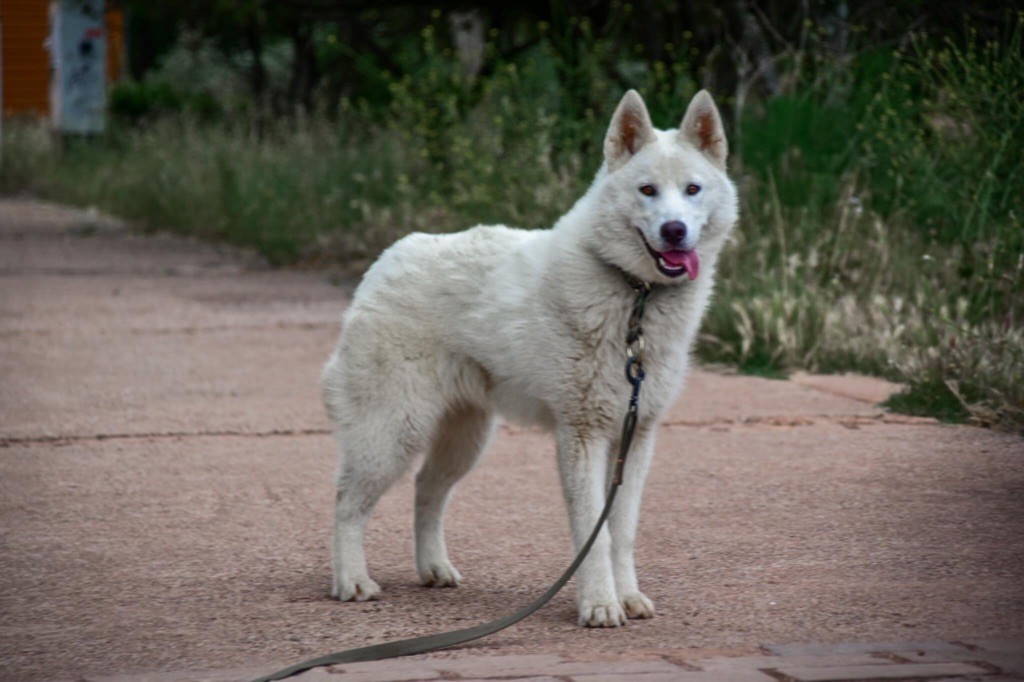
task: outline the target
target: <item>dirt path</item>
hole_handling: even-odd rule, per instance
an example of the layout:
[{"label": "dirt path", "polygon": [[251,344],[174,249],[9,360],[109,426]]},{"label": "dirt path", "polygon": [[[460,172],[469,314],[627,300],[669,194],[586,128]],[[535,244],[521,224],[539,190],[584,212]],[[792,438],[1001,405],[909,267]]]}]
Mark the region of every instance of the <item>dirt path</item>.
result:
[{"label": "dirt path", "polygon": [[[317,390],[319,368],[331,349],[349,292],[320,274],[269,270],[244,255],[175,238],[132,236],[113,222],[82,212],[21,200],[3,200],[0,211],[0,677],[19,680],[149,671],[271,666],[349,646],[465,626],[506,612],[537,594],[569,561],[567,532],[550,439],[533,431],[504,427],[484,464],[459,487],[449,515],[449,548],[466,581],[456,591],[418,588],[412,558],[410,477],[385,497],[373,519],[367,544],[371,573],[385,590],[381,602],[355,605],[330,601],[328,546],[335,455]],[[576,628],[571,588],[529,621],[443,658],[491,653],[568,655],[690,649],[746,654],[769,642],[999,637],[1024,635],[1024,440],[1004,434],[888,415],[873,405],[892,388],[870,378],[806,376],[783,382],[697,372],[663,432],[644,504],[637,554],[642,587],[657,604],[659,617],[609,632]]]}]

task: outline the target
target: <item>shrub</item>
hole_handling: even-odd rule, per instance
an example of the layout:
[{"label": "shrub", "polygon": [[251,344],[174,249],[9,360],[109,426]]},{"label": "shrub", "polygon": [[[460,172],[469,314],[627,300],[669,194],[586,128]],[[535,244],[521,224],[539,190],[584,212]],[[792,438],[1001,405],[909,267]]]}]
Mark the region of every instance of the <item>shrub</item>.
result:
[{"label": "shrub", "polygon": [[[848,61],[816,64],[812,80],[796,78],[793,90],[747,109],[733,138],[744,210],[734,243],[722,254],[717,296],[703,329],[699,352],[705,359],[732,363],[748,371],[779,377],[797,366],[816,371],[859,370],[906,382],[908,389],[892,406],[1024,431],[1024,233],[1022,229],[1024,162],[1024,63],[1021,50],[1024,16],[1017,16],[1003,45],[948,42],[933,48],[920,37],[896,55],[872,51]],[[600,137],[622,85],[596,66],[616,57],[619,76],[642,89],[658,126],[673,126],[694,87],[681,63],[646,65],[626,55],[609,55],[584,25],[561,43],[543,42],[512,63],[494,65],[488,76],[472,80],[430,27],[405,59],[415,64],[409,77],[380,74],[390,99],[380,106],[343,101],[337,110],[264,122],[241,110],[222,120],[204,120],[171,92],[152,85],[127,87],[115,97],[120,111],[135,118],[166,110],[139,126],[117,126],[104,138],[57,146],[41,125],[5,124],[0,186],[5,192],[27,189],[62,201],[95,204],[152,228],[167,228],[256,247],[276,264],[323,257],[364,265],[391,241],[413,230],[443,232],[494,221],[534,228],[551,225],[584,190],[600,163]],[[559,79],[568,66],[559,59],[589,48],[586,72],[602,115],[589,106],[567,121],[567,103],[582,85]]]}]

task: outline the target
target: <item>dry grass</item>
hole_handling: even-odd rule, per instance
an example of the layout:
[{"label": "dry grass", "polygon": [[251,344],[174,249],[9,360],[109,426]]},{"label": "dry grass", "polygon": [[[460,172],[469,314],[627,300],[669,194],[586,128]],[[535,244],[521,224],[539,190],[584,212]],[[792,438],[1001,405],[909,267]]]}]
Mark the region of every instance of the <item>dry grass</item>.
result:
[{"label": "dry grass", "polygon": [[[812,84],[769,101],[744,117],[735,163],[745,206],[735,243],[723,254],[716,300],[705,323],[699,351],[705,359],[733,363],[745,371],[780,376],[797,367],[823,372],[852,370],[883,375],[909,385],[892,407],[1024,432],[1024,195],[1019,190],[1024,174],[1024,64],[1022,15],[1005,45],[883,55],[845,65],[846,99]],[[481,223],[547,227],[582,193],[599,163],[601,124],[592,111],[571,126],[557,113],[565,97],[543,52],[532,62],[497,69],[473,100],[457,66],[431,47],[427,34],[423,74],[392,81],[390,108],[374,111],[345,103],[338,112],[271,122],[256,136],[251,120],[201,123],[181,115],[135,127],[117,127],[104,139],[79,141],[60,151],[40,124],[5,124],[0,190],[32,192],[63,201],[98,206],[151,228],[166,228],[256,247],[276,264],[323,258],[365,264],[390,242],[411,231],[446,232]],[[666,94],[677,91],[675,71],[647,74],[657,125],[672,106]]]}]

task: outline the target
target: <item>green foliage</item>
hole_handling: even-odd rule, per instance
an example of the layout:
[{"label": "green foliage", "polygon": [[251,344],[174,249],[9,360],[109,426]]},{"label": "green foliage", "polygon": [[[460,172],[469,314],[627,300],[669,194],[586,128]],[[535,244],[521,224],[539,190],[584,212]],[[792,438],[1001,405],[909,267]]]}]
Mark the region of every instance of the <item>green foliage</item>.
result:
[{"label": "green foliage", "polygon": [[865,165],[883,178],[875,192],[879,208],[888,212],[906,210],[938,239],[952,243],[968,243],[996,236],[1006,213],[1024,208],[1024,196],[1013,188],[1024,182],[1024,158],[1019,152],[1024,144],[1024,18],[1012,24],[1005,42],[988,41],[979,46],[975,35],[969,34],[962,46],[948,37],[936,49],[917,36],[908,51],[897,55],[898,63],[891,76],[886,75],[871,104],[863,148]]},{"label": "green foliage", "polygon": [[903,216],[932,241],[959,247],[962,260],[954,265],[960,275],[959,293],[968,297],[973,321],[1012,313],[1020,320],[1019,295],[1022,273],[1019,257],[1024,248],[1024,153],[1024,13],[1009,23],[1008,34],[1003,42],[988,41],[980,45],[971,32],[961,44],[948,39],[936,50],[917,37],[908,53],[900,55],[899,65],[891,78],[884,79],[864,123],[863,164],[875,178],[871,188],[879,211]]},{"label": "green foliage", "polygon": [[[783,376],[792,369],[871,372],[907,383],[907,390],[890,407],[1024,431],[1024,194],[1023,17],[1017,18],[1000,44],[965,40],[935,44],[918,37],[897,54],[872,50],[850,59],[792,58],[791,89],[738,110],[720,96],[724,112],[735,112],[732,167],[742,190],[742,219],[734,241],[720,257],[717,299],[708,314],[699,346],[700,356],[764,376]],[[153,79],[115,93],[116,110],[144,124],[116,127],[106,138],[58,146],[41,126],[6,124],[0,179],[2,191],[31,191],[68,202],[95,204],[142,224],[253,246],[277,264],[324,257],[363,266],[390,242],[412,230],[441,232],[497,222],[527,227],[549,227],[585,189],[600,164],[600,144],[608,116],[625,86],[641,89],[657,126],[673,127],[695,89],[687,44],[666,51],[676,59],[649,62],[614,50],[615,41],[581,20],[538,28],[545,38],[512,61],[500,61],[492,44],[486,73],[472,77],[441,38],[437,16],[416,41],[394,54],[404,73],[374,72],[381,100],[343,100],[337,110],[267,121],[245,106],[212,121]]]},{"label": "green foliage", "polygon": [[850,136],[836,132],[853,130],[860,119],[856,108],[827,102],[822,92],[804,91],[776,97],[764,103],[763,111],[757,114],[747,112],[740,151],[745,170],[761,178],[771,177],[775,183],[779,200],[787,207],[811,207],[819,209],[835,201],[853,154]]},{"label": "green foliage", "polygon": [[205,119],[217,118],[222,112],[219,105],[213,97],[205,93],[187,93],[176,90],[168,83],[127,81],[111,88],[108,95],[110,113],[115,117],[134,123],[144,119],[176,113],[188,112]]},{"label": "green foliage", "polygon": [[1024,430],[1024,226],[1020,225],[1024,209],[1024,124],[1024,14],[1010,22],[1004,41],[980,43],[971,33],[962,41],[945,40],[938,49],[916,36],[907,50],[888,57],[873,51],[850,62],[845,73],[832,73],[827,83],[846,83],[845,94],[811,81],[790,94],[771,99],[742,119],[741,153],[747,180],[743,193],[744,211],[736,248],[723,255],[718,303],[709,313],[702,345],[703,356],[744,366],[801,367],[819,371],[858,370],[882,374],[907,383],[907,391],[889,404],[891,408]]},{"label": "green foliage", "polygon": [[890,397],[884,404],[887,408],[900,413],[919,416],[930,416],[949,423],[962,423],[968,421],[971,413],[945,383],[917,382],[914,385]]}]

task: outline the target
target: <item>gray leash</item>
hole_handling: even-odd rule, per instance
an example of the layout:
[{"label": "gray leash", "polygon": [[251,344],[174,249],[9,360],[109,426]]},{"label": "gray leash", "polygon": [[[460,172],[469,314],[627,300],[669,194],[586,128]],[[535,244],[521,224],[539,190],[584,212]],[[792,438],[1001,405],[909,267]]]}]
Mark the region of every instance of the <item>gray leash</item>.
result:
[{"label": "gray leash", "polygon": [[618,490],[622,482],[623,470],[636,427],[640,389],[646,375],[644,367],[644,342],[641,325],[645,304],[651,293],[650,285],[634,278],[626,277],[636,294],[627,332],[627,351],[626,376],[632,387],[628,409],[623,424],[619,448],[612,480],[603,510],[591,534],[570,565],[557,581],[540,596],[522,609],[510,615],[472,627],[438,634],[400,640],[342,651],[303,661],[259,678],[253,682],[268,682],[284,679],[313,668],[329,665],[373,661],[425,653],[461,644],[498,632],[522,620],[541,608],[558,593],[574,574],[586,557],[609,515]]}]

